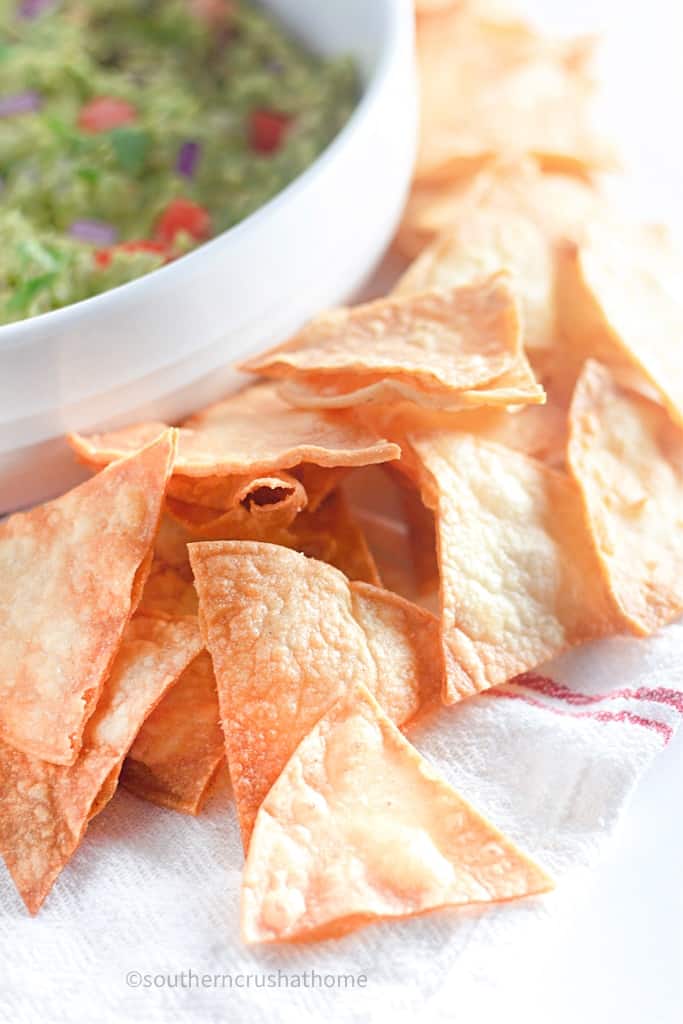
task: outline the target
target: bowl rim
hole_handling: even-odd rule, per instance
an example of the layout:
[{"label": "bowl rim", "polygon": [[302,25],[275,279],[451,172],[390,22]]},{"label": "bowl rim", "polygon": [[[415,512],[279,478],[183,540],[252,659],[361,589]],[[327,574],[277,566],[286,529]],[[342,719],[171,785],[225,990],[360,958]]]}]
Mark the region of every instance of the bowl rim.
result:
[{"label": "bowl rim", "polygon": [[169,264],[155,269],[131,281],[117,285],[98,294],[40,314],[7,324],[0,325],[0,349],[8,344],[22,343],[22,336],[34,333],[44,326],[69,319],[74,310],[95,314],[121,299],[121,295],[130,296],[160,281],[170,284],[174,277],[178,278],[198,270],[202,262],[250,231],[257,230],[267,218],[297,199],[313,180],[321,176],[337,155],[360,130],[369,117],[398,52],[404,23],[412,14],[412,5],[403,0],[385,0],[384,6],[388,23],[381,51],[362,89],[362,93],[347,122],[314,161],[274,196],[242,220]]}]

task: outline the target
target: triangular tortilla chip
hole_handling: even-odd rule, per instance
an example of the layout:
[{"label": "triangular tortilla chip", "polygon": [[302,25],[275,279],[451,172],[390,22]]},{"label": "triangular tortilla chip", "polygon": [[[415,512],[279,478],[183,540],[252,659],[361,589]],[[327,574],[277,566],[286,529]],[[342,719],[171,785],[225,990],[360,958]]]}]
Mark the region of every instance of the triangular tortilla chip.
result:
[{"label": "triangular tortilla chip", "polygon": [[[239,475],[268,473],[296,466],[303,462],[329,467],[373,464],[397,458],[400,453],[395,446],[371,434],[349,413],[316,413],[293,409],[277,396],[274,385],[266,383],[248,387],[188,419],[178,431],[178,450],[173,471],[178,475],[198,477],[235,474]],[[86,437],[71,435],[68,440],[80,459],[92,467],[99,467],[137,449],[151,436],[157,436],[160,428],[158,423],[139,425],[114,432]]]},{"label": "triangular tortilla chip", "polygon": [[607,201],[597,192],[582,182],[564,176],[543,174],[533,162],[503,162],[480,175],[465,195],[455,194],[447,187],[418,190],[406,209],[405,216],[417,222],[412,225],[426,241],[436,239],[407,270],[394,290],[394,294],[405,295],[430,288],[460,285],[478,276],[493,273],[505,267],[522,305],[524,345],[529,350],[545,349],[556,344],[557,329],[554,287],[557,243],[565,237],[580,238],[590,220],[609,217]]},{"label": "triangular tortilla chip", "polygon": [[170,809],[192,814],[198,813],[208,793],[212,780],[225,758],[225,743],[219,719],[218,699],[210,656],[204,651],[185,670],[145,721],[128,753],[121,772],[121,785],[137,796]]},{"label": "triangular tortilla chip", "polygon": [[81,750],[74,764],[69,766],[52,765],[0,743],[0,850],[22,898],[31,913],[36,913],[57,877],[80,843],[92,813],[102,808],[101,790],[110,797],[114,788],[112,782],[144,718],[202,648],[202,642],[195,618],[172,622],[137,615],[128,625],[121,647],[95,712],[87,724]]},{"label": "triangular tortilla chip", "polygon": [[592,122],[593,84],[588,69],[594,46],[591,39],[556,41],[545,39],[522,22],[495,19],[464,3],[437,17],[417,19],[417,46],[421,101],[421,135],[415,171],[416,180],[451,180],[480,168],[499,155],[534,155],[545,169],[583,175],[614,164],[614,154]]},{"label": "triangular tortilla chip", "polygon": [[570,416],[569,466],[581,491],[596,550],[615,601],[635,630],[644,634],[652,632],[683,612],[683,431],[672,423],[664,408],[634,393],[620,388],[607,368],[589,360],[577,385]]},{"label": "triangular tortilla chip", "polygon": [[243,876],[241,926],[245,942],[321,939],[340,935],[374,920],[413,916],[443,907],[504,901],[546,892],[554,886],[547,874],[453,790],[405,738],[363,686],[354,686],[326,712],[296,749],[264,801],[256,820]]},{"label": "triangular tortilla chip", "polygon": [[683,361],[680,350],[683,333],[683,299],[680,294],[683,277],[683,256],[676,251],[663,229],[622,230],[595,224],[582,245],[568,244],[561,250],[558,286],[558,299],[562,328],[570,347],[583,356],[593,356],[611,365],[630,365],[636,368],[657,391],[674,419],[683,425]]},{"label": "triangular tortilla chip", "polygon": [[481,387],[454,392],[444,391],[424,391],[418,386],[398,380],[369,380],[359,388],[351,375],[340,375],[332,383],[320,377],[306,376],[299,380],[286,380],[280,390],[282,397],[293,406],[303,409],[337,410],[369,405],[402,403],[408,402],[420,409],[449,414],[480,407],[505,407],[511,405],[540,404],[545,401],[545,391],[537,381],[530,364],[522,352],[513,368]]},{"label": "triangular tortilla chip", "polygon": [[456,399],[458,393],[486,386],[516,366],[520,351],[520,327],[516,302],[502,274],[476,284],[395,298],[379,299],[364,305],[338,310],[319,316],[290,341],[244,363],[241,368],[277,378],[292,378],[310,386],[318,378],[319,388],[338,387],[340,377],[355,389],[388,380],[445,401]]},{"label": "triangular tortilla chip", "polygon": [[389,715],[400,724],[415,715],[441,685],[439,657],[423,657],[425,648],[438,650],[438,623],[432,615],[388,592],[349,581],[335,568],[280,546],[250,542],[227,542],[191,544],[190,555],[200,600],[200,617],[215,670],[229,765],[245,847],[259,806],[299,741],[342,692],[359,680],[374,692]]},{"label": "triangular tortilla chip", "polygon": [[469,435],[446,432],[412,439],[422,470],[422,498],[436,513],[444,654],[449,659],[443,702],[451,703],[531,669],[571,645],[614,632],[624,624],[603,583],[576,485],[568,477],[508,448]]},{"label": "triangular tortilla chip", "polygon": [[73,764],[80,748],[84,726],[95,707],[127,623],[140,598],[151,561],[151,550],[159,521],[163,497],[174,454],[174,432],[166,431],[158,441],[134,456],[121,461],[53,502],[13,516],[0,525],[0,684],[0,737],[21,751],[56,764]]}]

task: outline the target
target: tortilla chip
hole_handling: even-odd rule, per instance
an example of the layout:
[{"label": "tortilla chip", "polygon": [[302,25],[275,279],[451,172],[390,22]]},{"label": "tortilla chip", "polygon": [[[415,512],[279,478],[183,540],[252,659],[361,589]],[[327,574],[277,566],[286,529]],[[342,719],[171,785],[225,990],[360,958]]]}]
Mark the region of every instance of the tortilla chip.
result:
[{"label": "tortilla chip", "polygon": [[381,588],[382,580],[364,533],[345,496],[341,491],[334,491],[314,513],[303,512],[289,530],[292,537],[273,537],[275,543],[285,542],[285,546],[294,548],[308,556],[316,558],[335,567],[351,580],[369,583]]},{"label": "tortilla chip", "polygon": [[30,912],[36,913],[57,877],[81,841],[93,808],[102,809],[102,786],[107,796],[113,794],[112,773],[116,776],[125,755],[145,717],[201,649],[202,643],[196,620],[164,621],[138,615],[128,625],[118,654],[95,711],[86,726],[82,747],[75,762],[68,766],[56,766],[26,755],[0,741],[0,850],[20,894]]},{"label": "tortilla chip", "polygon": [[[194,486],[175,488],[176,478],[172,478],[167,501],[167,509],[174,518],[190,529],[200,532],[224,528],[227,532],[232,528],[239,530],[248,528],[251,522],[263,528],[284,528],[290,525],[299,513],[307,504],[307,495],[302,483],[288,473],[280,472],[275,475],[263,476],[225,477],[226,486],[214,491],[216,501],[222,501],[226,507],[209,507],[203,499],[197,504],[192,499],[197,495],[202,499],[208,498],[209,494],[202,491],[200,478],[179,478],[192,481]],[[178,500],[178,493],[185,493],[187,500]]]},{"label": "tortilla chip", "polygon": [[[261,383],[246,388],[188,419],[178,431],[178,451],[175,462],[175,473],[182,476],[203,477],[272,473],[308,462],[327,467],[374,464],[397,458],[400,453],[395,446],[370,434],[348,413],[315,413],[292,409],[278,397],[272,384]],[[144,424],[122,430],[88,437],[70,434],[69,442],[83,462],[96,468],[138,449],[142,438],[159,429],[159,424]]]},{"label": "tortilla chip", "polygon": [[386,380],[392,380],[430,394],[448,395],[484,386],[515,366],[520,349],[520,325],[515,300],[502,274],[479,283],[454,289],[436,290],[405,297],[381,299],[359,306],[337,310],[318,317],[290,341],[244,363],[242,369],[278,378],[302,379],[309,383],[319,377],[321,387],[336,383],[340,375],[358,387]]},{"label": "tortilla chip", "polygon": [[423,473],[422,498],[436,513],[441,596],[443,654],[450,660],[443,697],[445,703],[452,703],[529,670],[573,644],[615,632],[625,624],[606,589],[584,518],[579,490],[570,478],[508,448],[464,434],[445,432],[412,439]]},{"label": "tortilla chip", "polygon": [[214,777],[225,757],[224,739],[220,724],[217,692],[210,656],[204,651],[185,670],[143,724],[125,760],[121,774],[121,784],[137,796],[170,809],[196,815],[203,805]]},{"label": "tortilla chip", "polygon": [[285,381],[280,390],[283,398],[293,406],[304,409],[335,410],[380,404],[409,403],[419,408],[437,412],[452,413],[480,407],[493,406],[503,407],[513,404],[539,404],[545,402],[545,391],[537,381],[529,361],[520,352],[514,368],[482,387],[455,392],[441,391],[425,391],[409,383],[397,380],[377,380],[357,387],[354,380],[346,375],[340,375],[331,383],[322,383],[322,378],[305,376],[301,381]]},{"label": "tortilla chip", "polygon": [[674,419],[683,425],[683,361],[680,355],[680,346],[683,335],[683,300],[680,293],[683,276],[683,258],[674,248],[664,231],[651,228],[638,231],[593,225],[582,245],[568,244],[561,251],[558,291],[559,310],[563,330],[571,346],[582,356],[593,356],[611,365],[634,366],[657,391]]},{"label": "tortilla chip", "polygon": [[0,524],[0,606],[5,610],[0,621],[0,738],[25,753],[58,764],[73,764],[79,753],[85,724],[94,710],[129,619],[138,602],[151,562],[151,548],[158,526],[163,496],[173,459],[175,439],[169,430],[153,444],[134,456],[120,462],[52,502],[15,515]]},{"label": "tortilla chip", "polygon": [[299,744],[264,801],[257,816],[243,876],[241,918],[242,936],[247,943],[336,937],[377,919],[414,916],[442,907],[505,901],[548,891],[554,886],[547,874],[453,790],[397,729],[363,685],[355,685],[335,702]]},{"label": "tortilla chip", "polygon": [[198,606],[196,594],[190,578],[189,582],[181,572],[155,558],[138,607],[138,611],[158,617],[169,618],[197,614]]},{"label": "tortilla chip", "polygon": [[[433,241],[405,273],[394,290],[394,294],[405,295],[431,288],[452,287],[505,267],[522,305],[524,346],[532,352],[554,346],[557,341],[557,321],[555,303],[555,278],[556,246],[563,237],[579,238],[590,220],[609,217],[607,201],[595,190],[576,180],[561,175],[543,175],[532,161],[502,163],[479,177],[464,197],[443,186],[430,190],[431,202],[425,202],[423,189],[409,202],[405,217],[420,216],[420,237],[425,241]],[[423,203],[416,210],[421,194]]]},{"label": "tortilla chip", "polygon": [[303,463],[292,469],[291,474],[295,479],[299,480],[303,487],[306,495],[306,510],[313,514],[326,499],[343,481],[352,469],[348,467],[323,467],[308,463]]},{"label": "tortilla chip", "polygon": [[283,503],[293,507],[292,517],[306,505],[308,498],[301,482],[292,475],[283,471],[265,476],[256,476],[249,474],[242,476],[185,477],[176,475],[170,480],[167,493],[169,497],[186,504],[203,506],[215,514],[242,508],[257,515],[270,513],[275,505],[280,509]]},{"label": "tortilla chip", "polygon": [[450,180],[481,168],[497,156],[532,154],[545,169],[582,175],[614,165],[614,154],[593,126],[591,105],[593,86],[588,70],[594,41],[585,39],[562,41],[546,40],[521,21],[498,20],[463,4],[437,17],[418,19],[416,40],[421,91],[421,135],[415,171],[416,180]]},{"label": "tortilla chip", "polygon": [[245,847],[259,806],[296,746],[341,693],[360,680],[374,692],[389,715],[400,724],[415,715],[441,685],[439,658],[423,657],[425,650],[438,649],[438,625],[435,617],[388,592],[359,583],[351,583],[335,568],[280,546],[250,542],[225,542],[191,544],[190,555],[200,600],[201,620],[216,675],[228,760]]},{"label": "tortilla chip", "polygon": [[571,409],[571,429],[569,449],[569,467],[580,489],[597,554],[615,602],[634,630],[646,636],[683,612],[683,431],[672,423],[665,409],[637,394],[620,388],[608,369],[590,360],[579,379]]}]

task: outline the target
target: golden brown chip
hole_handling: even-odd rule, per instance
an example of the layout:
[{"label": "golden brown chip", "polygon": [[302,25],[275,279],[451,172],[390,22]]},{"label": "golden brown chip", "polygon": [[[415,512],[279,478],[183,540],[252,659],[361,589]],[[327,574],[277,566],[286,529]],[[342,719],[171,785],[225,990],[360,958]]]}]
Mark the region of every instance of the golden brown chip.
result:
[{"label": "golden brown chip", "polygon": [[[173,471],[179,475],[197,477],[270,473],[308,462],[328,467],[374,464],[397,458],[400,453],[395,446],[370,434],[349,413],[316,413],[293,409],[278,397],[273,385],[267,383],[250,386],[186,420],[178,432],[178,450]],[[87,437],[72,434],[68,440],[81,459],[96,468],[138,449],[142,438],[159,429],[159,424],[144,424],[118,431]]]},{"label": "golden brown chip", "polygon": [[331,566],[276,545],[247,542],[217,542],[190,545],[190,555],[200,600],[201,620],[216,675],[228,760],[245,847],[259,806],[298,743],[340,694],[358,680],[369,686],[392,719],[401,723],[413,717],[441,686],[439,657],[424,657],[425,648],[438,650],[438,623],[432,615],[389,592],[350,581]]},{"label": "golden brown chip", "polygon": [[265,799],[256,820],[243,876],[241,927],[246,942],[306,940],[337,936],[374,920],[418,915],[440,907],[505,901],[548,891],[554,884],[544,872],[446,783],[398,730],[363,685],[354,685],[334,703],[301,741]]},{"label": "golden brown chip", "polygon": [[609,364],[634,366],[658,392],[675,421],[683,424],[683,361],[679,352],[683,333],[683,300],[681,293],[683,258],[674,248],[665,232],[655,229],[617,231],[614,227],[595,224],[582,245],[566,244],[561,253],[558,289],[559,312],[563,330],[570,344],[581,356],[593,356]]},{"label": "golden brown chip", "polygon": [[660,405],[619,387],[608,369],[590,360],[579,379],[571,409],[569,454],[569,466],[582,494],[594,544],[612,595],[633,628],[644,635],[654,631],[683,612],[683,434]]},{"label": "golden brown chip", "polygon": [[556,246],[563,237],[580,238],[591,220],[610,218],[608,203],[600,194],[583,183],[565,176],[542,174],[532,161],[501,163],[479,177],[463,197],[446,186],[429,190],[430,201],[425,198],[425,190],[417,189],[417,195],[408,205],[406,217],[419,218],[419,226],[413,225],[425,241],[435,240],[405,273],[394,290],[394,294],[404,295],[435,287],[451,287],[506,267],[523,310],[523,339],[526,348],[532,351],[548,348],[558,343],[554,288],[555,280]]},{"label": "golden brown chip", "polygon": [[208,793],[211,783],[225,756],[224,739],[220,724],[217,692],[210,656],[204,651],[185,670],[145,721],[128,753],[121,772],[121,784],[137,796],[171,809],[192,814],[198,814]]},{"label": "golden brown chip", "polygon": [[20,752],[0,741],[0,849],[18,890],[31,914],[37,912],[57,877],[81,841],[91,814],[101,809],[104,797],[113,794],[112,782],[144,718],[202,648],[202,642],[195,618],[171,622],[138,615],[128,625],[119,651],[95,711],[86,726],[81,750],[75,762],[70,766],[53,765]]},{"label": "golden brown chip", "polygon": [[[283,471],[272,476],[224,477],[227,486],[214,490],[215,500],[223,502],[224,507],[210,506],[203,500],[196,502],[196,498],[209,498],[209,494],[202,491],[202,478],[171,478],[167,508],[171,516],[183,525],[201,534],[210,531],[224,531],[227,536],[232,529],[237,536],[253,524],[258,529],[276,529],[288,527],[307,504],[307,495],[302,483],[290,474]],[[193,481],[193,485],[176,488],[175,484],[178,479]],[[186,498],[180,499],[178,494],[184,494]]]},{"label": "golden brown chip", "polygon": [[341,491],[335,491],[313,512],[306,511],[299,516],[289,530],[289,536],[273,536],[272,541],[295,549],[310,557],[314,557],[331,565],[338,569],[351,580],[369,583],[381,587],[382,581],[364,533],[345,496]]},{"label": "golden brown chip", "polygon": [[197,596],[191,581],[186,579],[184,574],[177,569],[154,558],[138,608],[142,612],[158,617],[175,618],[181,616],[197,614]]},{"label": "golden brown chip", "polygon": [[584,519],[579,490],[570,478],[508,448],[467,435],[447,432],[412,439],[422,470],[423,498],[436,514],[441,595],[442,635],[445,654],[451,657],[443,701],[451,703],[531,669],[571,645],[614,632],[625,624],[606,589]]},{"label": "golden brown chip", "polygon": [[315,319],[290,341],[244,363],[241,368],[277,378],[291,378],[309,384],[317,379],[322,390],[329,384],[336,390],[341,376],[356,389],[388,380],[431,395],[437,394],[442,402],[460,392],[483,387],[515,367],[520,350],[520,327],[516,302],[503,275],[497,275],[479,283],[396,298],[381,299],[359,306],[332,311]]},{"label": "golden brown chip", "polygon": [[593,126],[591,105],[593,86],[588,70],[593,42],[585,39],[557,41],[544,39],[521,21],[497,20],[464,4],[437,17],[417,19],[417,45],[421,99],[421,136],[415,174],[417,180],[451,180],[465,173],[472,173],[499,155],[534,155],[547,170],[582,174],[614,164],[614,155]]},{"label": "golden brown chip", "polygon": [[155,443],[103,472],[56,500],[10,518],[0,525],[0,650],[0,737],[18,749],[57,764],[72,764],[78,755],[85,723],[94,710],[127,623],[138,602],[151,562],[151,548],[158,526],[164,492],[173,461],[174,432],[166,431]]},{"label": "golden brown chip", "polygon": [[302,483],[306,496],[306,510],[313,514],[326,499],[343,481],[351,471],[351,467],[323,467],[308,463],[303,463],[291,470],[291,475]]},{"label": "golden brown chip", "polygon": [[170,498],[189,505],[196,505],[204,507],[215,516],[241,508],[255,515],[270,515],[275,511],[282,517],[285,505],[293,518],[307,503],[307,496],[302,483],[291,474],[283,471],[266,475],[195,477],[186,477],[175,475],[170,479],[167,493]]}]

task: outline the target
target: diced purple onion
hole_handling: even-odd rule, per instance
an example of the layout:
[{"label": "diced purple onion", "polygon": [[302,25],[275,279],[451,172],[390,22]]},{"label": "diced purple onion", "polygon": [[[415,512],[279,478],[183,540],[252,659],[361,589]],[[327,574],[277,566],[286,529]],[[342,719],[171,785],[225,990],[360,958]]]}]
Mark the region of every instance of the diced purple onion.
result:
[{"label": "diced purple onion", "polygon": [[47,9],[53,5],[54,0],[22,0],[18,9],[18,14],[21,19],[31,20],[37,18]]},{"label": "diced purple onion", "polygon": [[201,151],[200,143],[189,140],[182,143],[179,150],[176,162],[176,169],[177,173],[187,178],[193,178]]},{"label": "diced purple onion", "polygon": [[0,97],[0,117],[9,117],[34,112],[40,109],[42,102],[41,96],[34,90],[30,90],[20,93],[12,94]]},{"label": "diced purple onion", "polygon": [[70,236],[81,241],[89,243],[99,247],[104,247],[112,245],[117,241],[118,233],[114,226],[106,222],[93,219],[83,219],[72,222],[68,232]]}]

